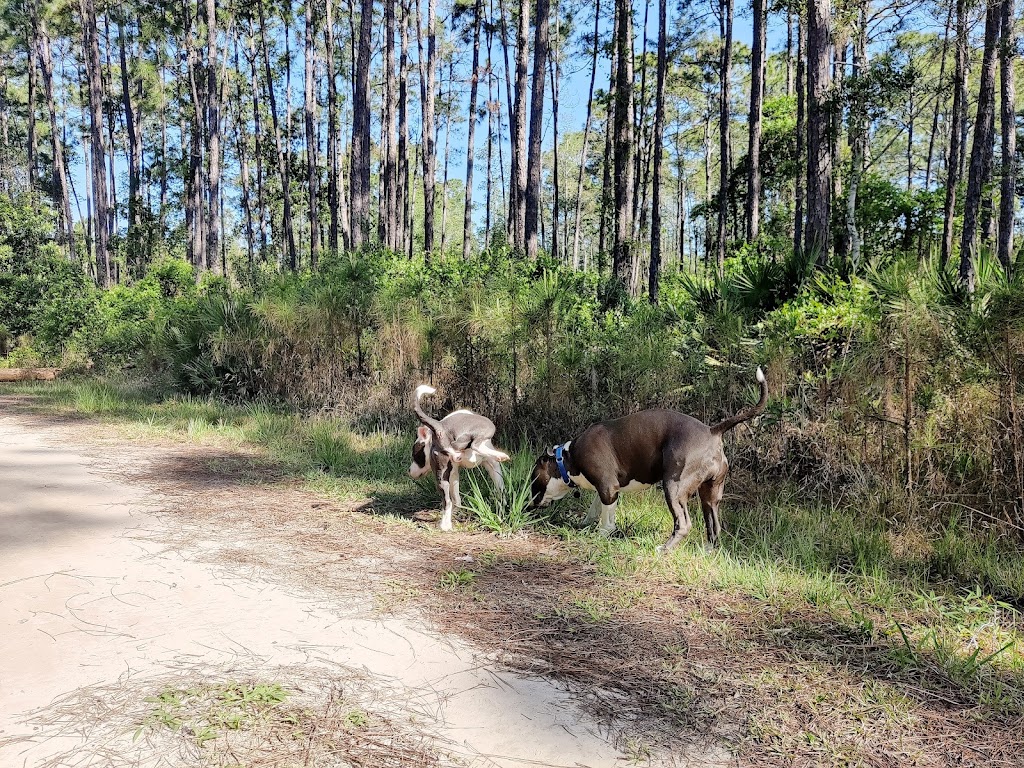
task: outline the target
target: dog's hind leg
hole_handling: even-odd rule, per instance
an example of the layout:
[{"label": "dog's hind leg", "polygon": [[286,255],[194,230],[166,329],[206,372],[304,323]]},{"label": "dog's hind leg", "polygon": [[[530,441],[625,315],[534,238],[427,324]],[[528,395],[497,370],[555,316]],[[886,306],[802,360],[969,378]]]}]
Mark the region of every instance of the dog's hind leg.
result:
[{"label": "dog's hind leg", "polygon": [[666,480],[663,485],[666,502],[673,515],[673,533],[665,544],[656,548],[659,553],[669,552],[691,531],[692,523],[688,508],[689,500],[697,490],[700,481],[685,477],[674,480]]},{"label": "dog's hind leg", "polygon": [[495,487],[499,494],[504,492],[504,483],[500,464],[498,459],[488,458],[484,461],[484,465]]},{"label": "dog's hind leg", "polygon": [[441,469],[438,479],[438,483],[444,498],[444,504],[440,526],[441,531],[451,531],[453,526],[452,519],[454,507],[460,504],[458,497],[458,467],[451,463]]},{"label": "dog's hind leg", "polygon": [[724,492],[726,474],[722,473],[721,475],[706,481],[699,488],[699,494],[703,512],[709,547],[717,547],[720,541],[721,527],[719,508]]},{"label": "dog's hind leg", "polygon": [[495,448],[488,438],[472,445],[478,452],[488,458],[498,462],[510,461],[510,455]]}]

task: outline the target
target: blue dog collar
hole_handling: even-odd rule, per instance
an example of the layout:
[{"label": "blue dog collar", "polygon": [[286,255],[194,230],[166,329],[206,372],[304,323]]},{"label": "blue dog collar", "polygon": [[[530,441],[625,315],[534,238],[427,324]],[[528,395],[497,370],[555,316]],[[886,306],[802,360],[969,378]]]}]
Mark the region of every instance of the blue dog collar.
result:
[{"label": "blue dog collar", "polygon": [[571,479],[565,467],[563,454],[565,447],[564,445],[559,445],[554,447],[554,453],[556,464],[562,480],[570,487],[575,487],[576,483]]}]

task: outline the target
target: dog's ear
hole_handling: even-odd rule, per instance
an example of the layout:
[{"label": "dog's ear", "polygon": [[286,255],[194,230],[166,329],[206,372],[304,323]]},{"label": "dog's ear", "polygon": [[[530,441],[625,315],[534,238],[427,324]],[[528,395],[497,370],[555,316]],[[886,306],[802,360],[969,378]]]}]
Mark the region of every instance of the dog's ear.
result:
[{"label": "dog's ear", "polygon": [[430,437],[430,431],[428,427],[424,426],[420,426],[417,431],[417,435],[418,439],[424,441],[428,441]]},{"label": "dog's ear", "polygon": [[555,457],[555,451],[554,447],[549,447],[546,452],[547,457]]}]

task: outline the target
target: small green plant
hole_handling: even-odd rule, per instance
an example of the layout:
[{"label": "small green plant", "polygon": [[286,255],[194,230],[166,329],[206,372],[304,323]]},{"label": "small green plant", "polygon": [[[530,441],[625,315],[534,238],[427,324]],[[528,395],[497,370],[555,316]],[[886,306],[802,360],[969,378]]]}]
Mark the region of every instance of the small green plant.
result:
[{"label": "small green plant", "polygon": [[499,535],[512,535],[537,524],[543,518],[529,508],[531,503],[529,479],[533,464],[529,453],[521,452],[504,466],[505,491],[500,493],[484,484],[477,473],[466,473],[468,490],[463,499],[464,505],[483,527]]},{"label": "small green plant", "polygon": [[460,569],[445,572],[440,576],[439,584],[442,589],[453,592],[470,585],[474,582],[476,575],[474,572],[464,569]]}]

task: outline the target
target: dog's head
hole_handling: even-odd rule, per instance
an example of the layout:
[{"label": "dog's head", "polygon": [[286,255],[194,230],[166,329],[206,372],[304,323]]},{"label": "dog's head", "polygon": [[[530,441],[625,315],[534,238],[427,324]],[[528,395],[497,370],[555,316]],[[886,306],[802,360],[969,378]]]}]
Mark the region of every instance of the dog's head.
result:
[{"label": "dog's head", "polygon": [[531,507],[536,508],[541,508],[568,495],[572,489],[562,478],[559,472],[553,449],[549,450],[537,459],[533,470],[531,484]]},{"label": "dog's head", "polygon": [[428,474],[431,470],[431,462],[430,462],[432,443],[432,434],[430,429],[425,426],[420,426],[417,431],[417,438],[413,445],[412,452],[412,462],[409,469],[409,474],[411,478],[418,479]]}]

